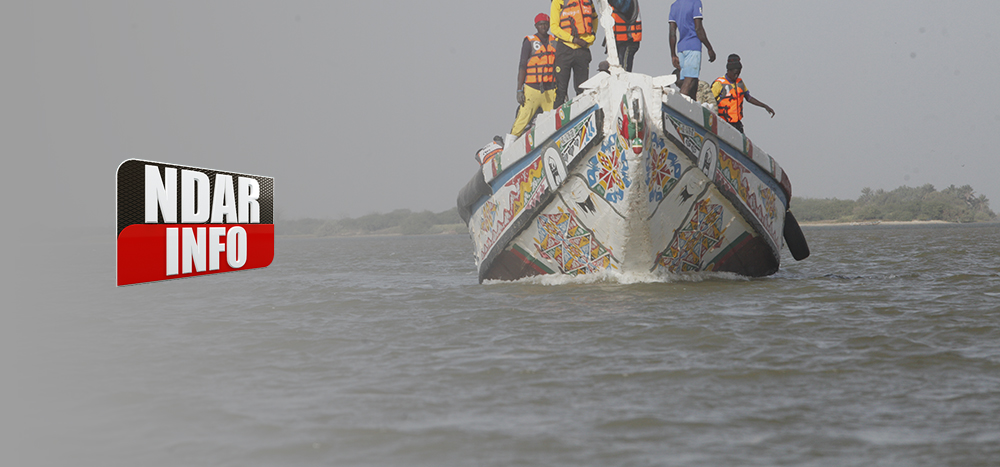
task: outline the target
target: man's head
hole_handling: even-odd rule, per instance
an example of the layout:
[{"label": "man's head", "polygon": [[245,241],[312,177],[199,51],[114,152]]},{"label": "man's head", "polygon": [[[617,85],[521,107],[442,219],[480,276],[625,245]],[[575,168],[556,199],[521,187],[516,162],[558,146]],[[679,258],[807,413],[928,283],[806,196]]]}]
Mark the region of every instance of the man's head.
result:
[{"label": "man's head", "polygon": [[547,35],[549,30],[550,20],[549,16],[544,13],[539,13],[535,18],[535,26],[537,31],[539,35]]},{"label": "man's head", "polygon": [[739,77],[742,69],[741,61],[739,55],[735,54],[730,54],[727,61],[727,76],[734,78]]}]

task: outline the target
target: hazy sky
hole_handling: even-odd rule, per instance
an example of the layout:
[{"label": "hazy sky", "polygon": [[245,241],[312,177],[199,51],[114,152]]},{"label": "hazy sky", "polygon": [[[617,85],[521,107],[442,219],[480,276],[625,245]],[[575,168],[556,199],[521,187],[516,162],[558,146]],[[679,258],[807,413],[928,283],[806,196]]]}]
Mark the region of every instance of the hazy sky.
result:
[{"label": "hazy sky", "polygon": [[[115,171],[123,159],[136,158],[275,177],[276,214],[285,218],[355,216],[400,208],[440,211],[453,207],[457,192],[478,168],[472,154],[495,135],[508,131],[514,118],[516,65],[523,36],[533,32],[533,15],[549,9],[548,0],[471,1],[467,0],[389,1],[33,1],[3,5],[3,152],[18,173],[6,198],[16,197],[21,214],[52,225],[115,226]],[[1000,15],[1000,1],[794,1],[704,0],[706,30],[721,59],[703,63],[702,79],[710,80],[724,73],[725,55],[736,51],[744,60],[743,77],[754,96],[776,109],[773,120],[761,109],[748,105],[745,120],[748,135],[788,170],[796,196],[855,199],[863,187],[893,189],[899,186],[970,184],[999,208],[1000,90],[992,84],[1000,73],[1000,36],[993,30]],[[644,35],[634,71],[654,75],[670,73],[667,18],[671,1],[641,0]],[[592,69],[605,55],[597,44]]]},{"label": "hazy sky", "polygon": [[[533,16],[550,8],[547,0],[306,1],[302,0],[3,0],[0,4],[0,143],[3,157],[5,224],[4,278],[5,305],[0,317],[0,366],[13,384],[0,384],[0,414],[16,414],[0,427],[8,446],[30,435],[42,450],[63,445],[46,425],[91,428],[97,421],[70,419],[60,411],[80,400],[78,386],[50,382],[90,383],[85,362],[101,365],[102,335],[121,328],[105,327],[103,308],[123,297],[113,285],[116,169],[123,160],[135,158],[274,177],[276,214],[285,218],[355,216],[398,209],[444,211],[454,206],[457,192],[478,168],[473,153],[494,136],[508,131],[514,119],[516,70],[522,37],[533,32]],[[750,92],[776,110],[773,120],[761,109],[748,105],[745,122],[748,135],[787,169],[796,196],[856,199],[863,187],[893,189],[899,186],[970,184],[1000,211],[1000,87],[1000,37],[995,30],[1000,10],[997,0],[844,0],[704,0],[707,32],[721,59],[703,63],[702,79],[711,80],[724,73],[725,55],[739,52]],[[656,76],[670,73],[667,18],[671,0],[640,0],[645,38],[635,60],[635,71]],[[169,287],[142,286],[152,301],[178,297]],[[202,306],[237,290],[193,296],[183,306]],[[599,45],[593,48],[593,70],[604,55]]]}]

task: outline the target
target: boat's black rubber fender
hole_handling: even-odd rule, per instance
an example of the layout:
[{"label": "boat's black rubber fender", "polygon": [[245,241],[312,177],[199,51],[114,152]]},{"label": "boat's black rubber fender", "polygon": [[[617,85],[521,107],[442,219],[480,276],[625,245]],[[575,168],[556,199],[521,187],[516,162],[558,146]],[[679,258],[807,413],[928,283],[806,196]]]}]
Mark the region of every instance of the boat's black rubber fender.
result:
[{"label": "boat's black rubber fender", "polygon": [[457,208],[459,214],[467,226],[471,217],[472,208],[481,197],[492,194],[492,189],[486,182],[482,170],[478,170],[471,179],[460,191],[457,200]]},{"label": "boat's black rubber fender", "polygon": [[810,254],[810,250],[804,235],[797,221],[790,210],[785,212],[785,218],[783,235],[787,246],[793,257],[797,261],[805,260]]}]

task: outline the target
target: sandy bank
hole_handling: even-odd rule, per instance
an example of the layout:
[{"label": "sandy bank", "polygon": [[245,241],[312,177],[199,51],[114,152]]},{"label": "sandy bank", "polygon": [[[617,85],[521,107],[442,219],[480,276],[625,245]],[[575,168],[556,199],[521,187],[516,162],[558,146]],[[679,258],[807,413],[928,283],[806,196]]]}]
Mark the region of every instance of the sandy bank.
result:
[{"label": "sandy bank", "polygon": [[822,226],[860,226],[883,225],[921,225],[944,224],[957,224],[957,223],[938,220],[919,221],[915,220],[913,221],[857,221],[851,222],[829,221],[799,222],[799,226],[807,226],[811,227]]}]

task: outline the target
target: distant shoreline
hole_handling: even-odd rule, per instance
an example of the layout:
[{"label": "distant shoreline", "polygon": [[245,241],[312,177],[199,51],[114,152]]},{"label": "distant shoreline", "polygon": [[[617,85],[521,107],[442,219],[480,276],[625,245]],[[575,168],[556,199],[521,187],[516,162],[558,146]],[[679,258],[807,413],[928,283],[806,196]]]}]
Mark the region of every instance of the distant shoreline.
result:
[{"label": "distant shoreline", "polygon": [[415,234],[404,234],[399,232],[395,229],[386,229],[386,231],[366,232],[345,232],[327,235],[321,235],[305,233],[289,234],[275,234],[275,238],[284,238],[288,239],[297,238],[356,238],[385,237],[396,236],[400,237],[407,236],[429,236],[466,234],[467,230],[450,229],[446,229],[439,231]]},{"label": "distant shoreline", "polygon": [[[995,222],[963,223],[938,220],[915,221],[837,221],[825,220],[821,221],[798,222],[800,226],[812,228],[835,227],[891,226],[951,225],[997,224]],[[292,239],[297,238],[364,238],[398,236],[408,236],[393,229],[387,229],[382,231],[370,232],[345,232],[329,235],[303,234],[275,234],[276,238]],[[467,233],[464,229],[447,228],[437,232],[416,234],[414,235],[455,235]]]},{"label": "distant shoreline", "polygon": [[911,221],[821,221],[799,222],[799,226],[808,227],[839,226],[862,226],[885,225],[899,226],[900,225],[922,225],[953,224],[958,225],[962,223],[939,220],[928,220],[924,221],[916,220]]}]

